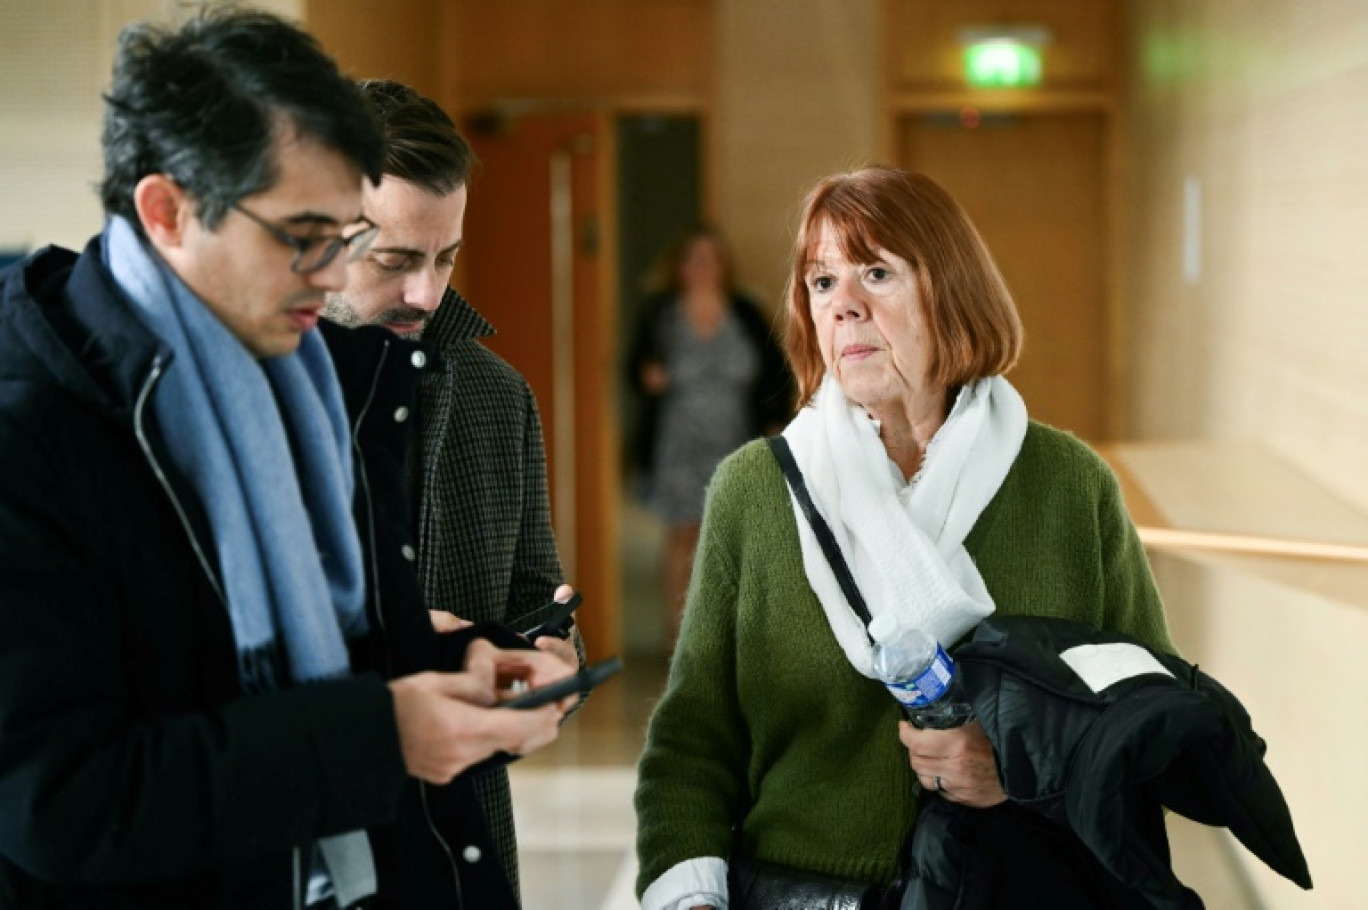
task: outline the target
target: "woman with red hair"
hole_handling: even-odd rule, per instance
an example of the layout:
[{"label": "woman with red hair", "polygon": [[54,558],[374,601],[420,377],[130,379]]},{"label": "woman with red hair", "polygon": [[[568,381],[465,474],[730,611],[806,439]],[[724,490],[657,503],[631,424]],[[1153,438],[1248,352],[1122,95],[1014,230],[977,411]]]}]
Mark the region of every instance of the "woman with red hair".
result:
[{"label": "woman with red hair", "polygon": [[[1024,338],[1015,305],[985,245],[961,208],[926,176],[877,166],[824,178],[808,193],[794,244],[785,341],[804,407],[782,433],[872,615],[923,628],[949,649],[989,614],[1055,616],[1122,633],[1160,651],[1172,652],[1159,594],[1113,475],[1097,455],[1073,436],[1030,420],[1021,397],[1004,376],[1017,360]],[[639,890],[645,910],[748,906],[771,885],[798,888],[805,902],[772,906],[875,907],[898,872],[900,850],[915,823],[923,790],[960,805],[986,808],[1004,801],[991,745],[977,721],[951,730],[914,730],[874,672],[865,624],[851,609],[769,446],[757,440],[722,463],[710,487],[692,584],[667,689],[651,720],[637,791]]]}]

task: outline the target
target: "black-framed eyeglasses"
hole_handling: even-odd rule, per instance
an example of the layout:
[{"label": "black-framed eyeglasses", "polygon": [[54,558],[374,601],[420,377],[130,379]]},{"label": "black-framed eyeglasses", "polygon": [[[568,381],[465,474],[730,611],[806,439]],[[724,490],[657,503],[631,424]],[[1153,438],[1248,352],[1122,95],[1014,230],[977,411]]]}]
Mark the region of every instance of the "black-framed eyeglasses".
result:
[{"label": "black-framed eyeglasses", "polygon": [[314,273],[327,267],[345,247],[350,261],[364,254],[374,240],[379,231],[379,227],[362,216],[364,226],[352,233],[315,237],[299,237],[288,232],[235,203],[232,207],[256,223],[278,241],[294,250],[295,254],[290,267],[295,274],[306,275]]}]

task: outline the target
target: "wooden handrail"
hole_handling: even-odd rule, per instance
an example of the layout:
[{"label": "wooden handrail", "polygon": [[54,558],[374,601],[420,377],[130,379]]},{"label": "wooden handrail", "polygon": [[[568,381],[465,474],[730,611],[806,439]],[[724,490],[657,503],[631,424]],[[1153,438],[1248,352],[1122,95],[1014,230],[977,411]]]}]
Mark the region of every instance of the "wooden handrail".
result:
[{"label": "wooden handrail", "polygon": [[1106,445],[1101,450],[1112,466],[1142,543],[1150,553],[1237,571],[1334,601],[1368,608],[1368,514],[1322,488],[1295,467],[1248,443],[1211,441]]},{"label": "wooden handrail", "polygon": [[[1215,443],[1169,443],[1115,444],[1099,448],[1118,478],[1128,508],[1145,547],[1173,553],[1224,553],[1242,556],[1272,557],[1368,566],[1368,544],[1352,540],[1306,540],[1307,524],[1304,520],[1281,535],[1265,520],[1262,527],[1217,529],[1196,527],[1194,522],[1177,528],[1170,515],[1183,510],[1195,496],[1212,500],[1210,484],[1193,485],[1188,480],[1200,465],[1214,475],[1219,469],[1214,464],[1228,464],[1232,450]],[[1183,472],[1152,476],[1148,485],[1136,475],[1126,457],[1126,452],[1178,455]],[[1311,499],[1307,482],[1284,471],[1266,482],[1253,482],[1248,485],[1249,497],[1262,497],[1256,507],[1277,515],[1274,510],[1286,507],[1286,500],[1269,500],[1265,492],[1277,482],[1284,488],[1291,482]],[[1339,503],[1328,503],[1323,493],[1315,500],[1339,533],[1355,525],[1365,528],[1364,536],[1368,539],[1368,522]],[[1230,498],[1229,491],[1243,492],[1238,486],[1217,481],[1216,490],[1226,490],[1228,514],[1249,516],[1247,499]],[[1246,456],[1249,448],[1236,448],[1245,471],[1254,463],[1260,472],[1270,471],[1268,460],[1261,456],[1253,462]],[[1219,492],[1214,500],[1221,505]],[[1213,516],[1201,515],[1199,521]]]},{"label": "wooden handrail", "polygon": [[1245,555],[1255,555],[1331,561],[1368,565],[1368,546],[1361,546],[1293,540],[1280,538],[1146,526],[1137,526],[1140,540],[1146,547],[1168,551],[1182,551],[1199,550],[1224,552]]}]

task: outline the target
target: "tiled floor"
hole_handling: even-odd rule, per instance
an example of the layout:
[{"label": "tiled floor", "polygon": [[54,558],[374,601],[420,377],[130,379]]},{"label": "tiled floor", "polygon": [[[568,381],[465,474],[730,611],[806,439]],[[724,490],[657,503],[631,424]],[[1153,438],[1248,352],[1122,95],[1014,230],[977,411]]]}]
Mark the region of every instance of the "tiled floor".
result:
[{"label": "tiled floor", "polygon": [[510,771],[519,839],[524,910],[626,910],[637,906],[633,891],[636,873],[632,796],[635,785],[635,764],[643,746],[645,726],[665,681],[667,657],[648,649],[661,645],[665,627],[658,586],[663,527],[628,497],[621,519],[625,647],[647,647],[646,653],[626,653],[623,672],[599,688],[563,729],[556,744],[516,764]]},{"label": "tiled floor", "polygon": [[[511,767],[511,775],[520,848],[524,910],[626,910],[637,906],[632,892],[635,878],[633,793],[636,761],[643,743],[645,726],[665,680],[666,658],[648,653],[626,655],[624,672],[601,687],[565,726],[557,743]],[[1169,824],[1174,866],[1180,880],[1196,890],[1212,910],[1257,910],[1257,906],[1232,870],[1230,851],[1237,848],[1223,831],[1209,829],[1175,816]],[[641,512],[626,515],[623,537],[629,550],[623,557],[629,573],[625,581],[629,609],[658,610],[653,583],[656,534]]]},{"label": "tiled floor", "polygon": [[635,879],[633,791],[635,786],[635,761],[643,745],[645,724],[665,676],[665,659],[655,655],[628,655],[623,673],[597,690],[577,715],[567,722],[556,744],[516,764],[510,771],[519,838],[524,910],[625,910],[636,906],[633,891]]}]

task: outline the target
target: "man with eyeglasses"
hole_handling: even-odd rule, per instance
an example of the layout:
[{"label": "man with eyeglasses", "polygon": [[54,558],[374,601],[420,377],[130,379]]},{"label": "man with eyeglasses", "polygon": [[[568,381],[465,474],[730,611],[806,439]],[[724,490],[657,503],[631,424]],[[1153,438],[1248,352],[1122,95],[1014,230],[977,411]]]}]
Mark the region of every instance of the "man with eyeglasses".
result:
[{"label": "man with eyeglasses", "polygon": [[[403,509],[403,494],[377,499],[406,457],[407,410],[378,406],[396,388],[411,394],[421,363],[382,356],[396,340],[382,330],[355,333],[376,352],[367,396],[343,390],[316,327],[326,294],[344,287],[348,258],[364,250],[376,231],[362,216],[362,180],[379,180],[384,141],[363,97],[305,32],[263,12],[203,11],[177,29],[131,26],[121,36],[103,130],[105,228],[80,254],[49,247],[0,274],[0,906],[93,908],[462,907],[464,883],[481,883],[469,907],[512,906],[501,876],[456,871],[456,857],[490,841],[464,771],[552,741],[565,704],[521,712],[493,707],[500,688],[517,679],[535,686],[569,674],[565,663],[533,649],[505,630],[485,626],[440,637],[433,632],[411,565],[415,549],[401,531],[380,538],[374,515]],[[433,824],[427,814],[429,790],[455,788],[473,811]]]},{"label": "man with eyeglasses", "polygon": [[[348,252],[348,259],[355,259],[364,254],[380,229],[362,214],[354,230],[318,236],[298,236],[254,214],[238,202],[231,207],[258,224],[280,243],[295,251],[290,264],[291,271],[301,275],[309,275],[327,268],[345,248]],[[308,224],[309,220],[301,221],[292,218],[292,224]]]}]

